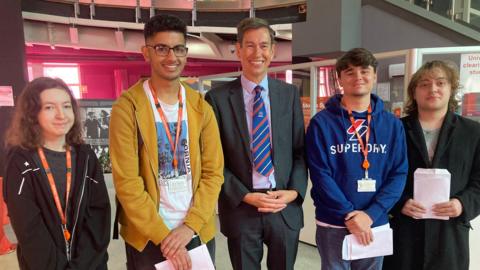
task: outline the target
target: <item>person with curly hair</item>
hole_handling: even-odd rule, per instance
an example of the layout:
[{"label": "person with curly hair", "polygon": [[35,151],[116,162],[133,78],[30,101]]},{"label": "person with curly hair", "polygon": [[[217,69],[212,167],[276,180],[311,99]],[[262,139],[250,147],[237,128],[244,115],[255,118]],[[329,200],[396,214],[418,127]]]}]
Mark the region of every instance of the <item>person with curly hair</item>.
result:
[{"label": "person with curly hair", "polygon": [[43,77],[30,82],[18,97],[13,120],[7,132],[6,141],[7,149],[6,176],[4,181],[5,197],[13,229],[18,239],[17,255],[20,269],[56,270],[71,269],[98,270],[107,268],[107,251],[110,235],[110,203],[100,164],[90,146],[83,143],[78,104],[67,85],[61,80]]},{"label": "person with curly hair", "polygon": [[[454,113],[458,103],[455,97],[459,86],[459,72],[447,62],[435,60],[424,64],[412,77],[407,90],[406,116],[402,120],[406,132],[409,168],[406,186],[401,198],[391,212],[390,222],[394,233],[393,238],[394,248],[392,256],[386,257],[383,269],[393,270],[402,269],[469,270],[469,232],[471,228],[470,221],[480,214],[480,124]],[[426,206],[414,199],[414,173],[417,168],[431,168],[446,169],[451,173],[450,196],[448,200],[434,205],[432,211],[435,215],[443,217],[447,220],[433,219],[423,219],[422,215],[426,213]]]}]

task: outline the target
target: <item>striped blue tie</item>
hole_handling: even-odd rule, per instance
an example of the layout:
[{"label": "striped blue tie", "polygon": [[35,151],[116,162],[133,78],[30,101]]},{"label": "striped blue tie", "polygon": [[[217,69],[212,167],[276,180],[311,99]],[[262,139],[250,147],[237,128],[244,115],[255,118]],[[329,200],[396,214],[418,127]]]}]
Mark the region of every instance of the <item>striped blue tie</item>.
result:
[{"label": "striped blue tie", "polygon": [[252,150],[255,170],[262,175],[269,176],[273,170],[273,166],[271,158],[271,151],[270,132],[268,116],[266,110],[264,102],[261,96],[261,92],[264,88],[260,86],[257,86],[254,88],[255,94],[253,109],[252,130]]}]

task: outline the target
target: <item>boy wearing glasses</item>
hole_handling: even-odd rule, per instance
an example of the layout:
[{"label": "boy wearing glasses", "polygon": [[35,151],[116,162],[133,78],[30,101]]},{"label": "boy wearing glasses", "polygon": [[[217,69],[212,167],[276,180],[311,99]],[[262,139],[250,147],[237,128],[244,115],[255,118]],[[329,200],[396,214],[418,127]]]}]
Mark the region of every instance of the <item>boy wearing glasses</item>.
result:
[{"label": "boy wearing glasses", "polygon": [[215,218],[214,211],[223,180],[223,157],[217,124],[211,107],[205,102],[200,94],[179,81],[186,62],[187,49],[186,45],[186,24],[178,18],[170,15],[158,15],[151,18],[144,26],[145,44],[141,49],[145,59],[151,65],[151,78],[139,81],[121,96],[113,106],[110,123],[110,151],[114,181],[118,202],[117,216],[121,227],[120,233],[125,240],[127,261],[127,269],[153,269],[153,265],[168,258],[173,263],[176,269],[191,269],[191,261],[187,251],[205,242],[213,259],[214,253]]}]

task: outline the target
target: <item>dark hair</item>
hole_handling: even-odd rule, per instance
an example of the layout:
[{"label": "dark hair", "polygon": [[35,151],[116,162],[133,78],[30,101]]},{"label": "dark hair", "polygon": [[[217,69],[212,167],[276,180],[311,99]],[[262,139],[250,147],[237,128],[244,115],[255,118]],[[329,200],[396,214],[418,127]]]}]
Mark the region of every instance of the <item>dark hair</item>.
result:
[{"label": "dark hair", "polygon": [[70,98],[75,119],[72,127],[66,135],[66,143],[69,145],[77,145],[83,143],[82,134],[82,128],[79,113],[79,107],[77,102],[69,88],[62,80],[45,77],[39,77],[28,83],[17,99],[14,116],[6,134],[6,144],[8,147],[15,146],[19,146],[26,149],[35,149],[43,145],[43,141],[41,129],[38,119],[38,115],[41,109],[41,93],[46,90],[54,88],[64,90],[68,94]]},{"label": "dark hair", "polygon": [[183,34],[185,41],[187,40],[187,27],[185,23],[179,18],[175,16],[167,14],[160,14],[152,17],[150,19],[144,26],[144,32],[145,42],[149,38],[154,36],[157,32],[169,32],[167,31],[177,32]]},{"label": "dark hair", "polygon": [[376,73],[378,63],[376,59],[371,52],[363,48],[355,48],[350,50],[338,59],[335,66],[338,77],[342,76],[341,75],[341,71],[348,69],[350,65],[358,67],[359,66],[366,68],[371,65]]},{"label": "dark hair", "polygon": [[414,98],[415,93],[418,83],[422,78],[426,74],[436,68],[438,68],[444,71],[447,77],[447,81],[448,81],[451,87],[451,91],[448,104],[449,110],[453,112],[458,107],[458,102],[455,97],[457,93],[459,86],[459,75],[457,69],[451,65],[443,61],[436,60],[427,62],[420,67],[420,69],[415,72],[410,81],[407,90],[408,98],[405,107],[405,114],[410,115],[410,114],[418,112],[418,107],[417,103]]},{"label": "dark hair", "polygon": [[266,20],[259,18],[244,18],[237,26],[237,41],[240,45],[241,46],[242,44],[244,33],[249,30],[254,29],[264,28],[268,30],[269,31],[270,39],[272,44],[275,43],[275,32],[270,26]]}]

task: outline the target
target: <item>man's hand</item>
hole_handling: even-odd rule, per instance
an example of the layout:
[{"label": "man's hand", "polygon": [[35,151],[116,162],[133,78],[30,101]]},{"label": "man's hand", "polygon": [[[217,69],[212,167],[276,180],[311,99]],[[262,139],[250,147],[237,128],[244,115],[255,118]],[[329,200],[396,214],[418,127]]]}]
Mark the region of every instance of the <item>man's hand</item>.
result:
[{"label": "man's hand", "polygon": [[279,210],[277,209],[263,208],[259,208],[258,211],[261,212],[274,212],[272,213],[278,212],[282,210],[291,202],[296,199],[298,195],[297,191],[293,190],[279,190],[275,191],[268,191],[267,194],[274,197],[277,202],[283,205],[285,205],[285,207],[283,207]]},{"label": "man's hand", "polygon": [[178,227],[172,230],[169,234],[161,243],[161,251],[164,257],[169,258],[176,256],[181,250],[185,249],[186,245],[191,241],[194,234],[194,231],[187,226],[183,224]]},{"label": "man's hand", "polygon": [[273,196],[277,199],[286,204],[287,204],[293,201],[297,198],[298,194],[297,191],[293,190],[279,190],[275,191],[269,191],[266,193]]},{"label": "man's hand", "polygon": [[186,248],[185,247],[180,249],[179,249],[175,256],[169,257],[165,257],[169,260],[170,260],[176,270],[188,270],[192,269],[192,266],[191,259]]},{"label": "man's hand", "polygon": [[407,216],[411,217],[415,219],[420,219],[426,212],[426,208],[418,202],[412,199],[408,199],[410,200],[407,200],[403,207],[401,211],[401,213]]},{"label": "man's hand", "polygon": [[284,202],[285,198],[279,199],[276,195],[254,192],[250,193],[247,193],[244,197],[242,201],[253,206],[257,208],[259,212],[269,212],[274,213],[278,212],[282,210],[288,205]]},{"label": "man's hand", "polygon": [[359,211],[355,210],[347,214],[345,218],[345,224],[349,232],[355,235],[357,239],[362,245],[366,245],[370,244],[373,240],[373,235],[371,230],[371,226],[373,223],[372,219],[363,211]]},{"label": "man's hand", "polygon": [[461,203],[458,199],[454,198],[452,198],[447,202],[435,204],[432,209],[432,210],[435,215],[453,217],[451,218],[457,217],[461,215],[463,211],[463,207]]}]

